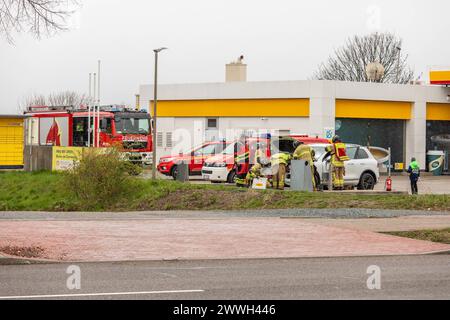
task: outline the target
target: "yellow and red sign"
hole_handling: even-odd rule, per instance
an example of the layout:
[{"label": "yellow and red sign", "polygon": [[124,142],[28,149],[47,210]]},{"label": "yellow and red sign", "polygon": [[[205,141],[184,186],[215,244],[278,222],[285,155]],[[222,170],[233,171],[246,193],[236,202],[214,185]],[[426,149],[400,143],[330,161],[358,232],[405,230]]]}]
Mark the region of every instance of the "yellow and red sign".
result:
[{"label": "yellow and red sign", "polygon": [[53,149],[53,154],[52,165],[53,171],[64,171],[72,169],[76,164],[78,162],[82,159],[83,153],[84,148],[80,147],[59,147],[55,146]]},{"label": "yellow and red sign", "polygon": [[430,83],[434,85],[450,85],[450,69],[448,70],[430,71]]}]

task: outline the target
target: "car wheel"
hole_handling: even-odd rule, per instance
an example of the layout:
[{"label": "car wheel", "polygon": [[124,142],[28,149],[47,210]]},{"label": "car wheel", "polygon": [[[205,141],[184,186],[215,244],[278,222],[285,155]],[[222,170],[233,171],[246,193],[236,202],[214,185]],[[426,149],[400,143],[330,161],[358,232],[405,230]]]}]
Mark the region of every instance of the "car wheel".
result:
[{"label": "car wheel", "polygon": [[171,175],[174,180],[176,180],[178,175],[178,168],[179,167],[175,166],[172,168],[172,171]]},{"label": "car wheel", "polygon": [[232,170],[229,174],[227,179],[227,183],[234,184],[236,183],[236,174],[234,170]]},{"label": "car wheel", "polygon": [[374,190],[375,186],[375,179],[373,175],[369,173],[365,172],[367,173],[363,173],[360,180],[360,184],[358,186],[358,190]]}]

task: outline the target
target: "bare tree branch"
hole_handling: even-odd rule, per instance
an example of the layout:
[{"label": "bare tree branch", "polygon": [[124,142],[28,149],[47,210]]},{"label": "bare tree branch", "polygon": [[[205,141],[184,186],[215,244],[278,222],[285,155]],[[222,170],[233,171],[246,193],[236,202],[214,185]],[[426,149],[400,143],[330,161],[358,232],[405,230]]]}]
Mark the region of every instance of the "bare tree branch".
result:
[{"label": "bare tree branch", "polygon": [[46,106],[51,107],[64,106],[68,106],[79,107],[83,105],[87,105],[90,100],[88,96],[84,94],[80,94],[76,92],[70,90],[51,94],[46,97],[44,95],[34,94],[30,96],[25,98],[22,103],[19,104],[19,109],[24,112],[33,106]]},{"label": "bare tree branch", "polygon": [[346,45],[334,51],[334,55],[330,57],[326,63],[321,64],[313,77],[320,80],[333,80],[363,82],[369,82],[366,72],[367,65],[372,62],[378,62],[382,64],[385,69],[385,73],[379,82],[390,83],[407,83],[414,79],[414,71],[407,65],[408,56],[400,51],[400,58],[398,48],[402,48],[402,40],[394,35],[389,33],[375,33],[365,36],[355,36],[347,41]]},{"label": "bare tree branch", "polygon": [[29,32],[39,38],[45,35],[52,35],[61,31],[67,30],[67,19],[75,12],[69,8],[78,5],[78,0],[0,0],[0,35],[6,38],[8,42],[13,43],[13,32]]}]

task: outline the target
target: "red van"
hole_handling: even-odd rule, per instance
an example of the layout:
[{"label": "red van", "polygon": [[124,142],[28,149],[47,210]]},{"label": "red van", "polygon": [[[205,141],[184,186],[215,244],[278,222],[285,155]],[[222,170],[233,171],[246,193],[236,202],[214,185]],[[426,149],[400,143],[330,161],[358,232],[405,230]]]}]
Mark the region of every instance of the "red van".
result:
[{"label": "red van", "polygon": [[178,164],[182,162],[188,163],[189,167],[189,173],[191,176],[202,175],[202,168],[207,158],[220,154],[231,144],[231,142],[219,141],[214,141],[212,142],[207,142],[195,148],[189,153],[175,156],[165,156],[160,158],[159,164],[157,168],[161,174],[175,178],[177,176]]}]

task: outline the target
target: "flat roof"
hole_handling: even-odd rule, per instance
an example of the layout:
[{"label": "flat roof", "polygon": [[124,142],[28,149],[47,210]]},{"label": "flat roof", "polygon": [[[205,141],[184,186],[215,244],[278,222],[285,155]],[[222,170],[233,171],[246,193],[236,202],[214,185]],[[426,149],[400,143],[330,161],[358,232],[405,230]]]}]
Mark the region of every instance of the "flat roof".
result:
[{"label": "flat roof", "polygon": [[[298,81],[241,82],[201,83],[177,84],[160,84],[158,88],[159,101],[194,100],[273,99],[333,99],[407,102],[449,103],[450,88],[433,85],[397,84],[317,80],[302,80]],[[153,99],[153,85],[140,85],[141,104],[145,105]]]},{"label": "flat roof", "polygon": [[30,117],[29,115],[11,115],[13,114],[4,115],[0,114],[0,120],[1,118],[12,119],[18,119],[16,118],[22,119]]}]

